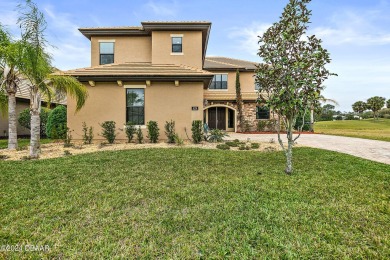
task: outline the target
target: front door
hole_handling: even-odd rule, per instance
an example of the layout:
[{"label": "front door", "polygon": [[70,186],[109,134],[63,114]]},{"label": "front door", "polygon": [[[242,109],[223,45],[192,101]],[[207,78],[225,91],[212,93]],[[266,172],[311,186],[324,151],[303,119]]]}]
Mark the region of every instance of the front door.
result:
[{"label": "front door", "polygon": [[208,111],[208,125],[210,129],[215,129],[226,130],[226,108],[224,107],[216,107],[214,108],[209,108]]}]

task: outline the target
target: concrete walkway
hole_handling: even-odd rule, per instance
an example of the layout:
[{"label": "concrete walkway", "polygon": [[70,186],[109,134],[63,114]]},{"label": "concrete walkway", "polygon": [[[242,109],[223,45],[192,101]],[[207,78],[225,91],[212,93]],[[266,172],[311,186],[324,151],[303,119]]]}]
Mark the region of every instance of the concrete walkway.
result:
[{"label": "concrete walkway", "polygon": [[[311,147],[324,149],[348,154],[367,159],[374,161],[390,164],[390,142],[348,137],[316,134],[303,134],[297,141],[298,145]],[[249,134],[229,133],[229,137],[227,139],[232,140],[236,139],[243,140],[250,138],[251,141],[256,141],[269,142],[273,138],[277,143],[277,134]],[[282,135],[284,142],[286,139],[285,134]]]}]

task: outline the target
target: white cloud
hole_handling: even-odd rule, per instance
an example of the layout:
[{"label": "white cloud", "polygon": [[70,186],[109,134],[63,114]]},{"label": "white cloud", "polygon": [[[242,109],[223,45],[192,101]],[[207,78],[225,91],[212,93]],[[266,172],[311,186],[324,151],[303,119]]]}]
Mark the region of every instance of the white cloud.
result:
[{"label": "white cloud", "polygon": [[154,12],[156,15],[165,16],[175,16],[178,12],[178,5],[177,1],[163,2],[150,1],[144,6]]},{"label": "white cloud", "polygon": [[87,39],[78,31],[79,25],[75,22],[75,18],[70,14],[56,11],[53,6],[48,5],[43,8],[46,15],[48,26],[47,31],[49,43],[56,47],[48,47],[48,50],[51,54],[53,58],[53,65],[61,70],[65,70],[82,67],[90,66],[90,46]]},{"label": "white cloud", "polygon": [[349,10],[345,10],[333,15],[328,26],[316,27],[308,31],[310,34],[314,34],[321,39],[328,45],[342,45],[349,44],[361,46],[390,44],[390,30],[384,26],[379,26],[382,24],[389,18],[379,10],[369,10],[361,12],[354,12]]},{"label": "white cloud", "polygon": [[271,24],[263,23],[252,23],[251,25],[245,28],[237,27],[232,28],[227,36],[231,39],[237,39],[239,44],[239,49],[244,50],[248,53],[254,56],[257,56],[257,51],[259,47],[258,42],[259,38],[257,37],[260,36],[271,26]]}]

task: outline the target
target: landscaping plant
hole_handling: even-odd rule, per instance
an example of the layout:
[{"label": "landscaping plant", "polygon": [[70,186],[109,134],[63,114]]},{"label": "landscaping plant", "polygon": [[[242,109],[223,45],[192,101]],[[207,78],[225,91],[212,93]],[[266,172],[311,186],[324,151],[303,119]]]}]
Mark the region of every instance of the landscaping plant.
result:
[{"label": "landscaping plant", "polygon": [[93,127],[91,126],[88,128],[85,121],[84,123],[83,121],[82,126],[83,136],[83,140],[84,144],[91,144],[94,136],[93,133]]},{"label": "landscaping plant", "polygon": [[143,141],[143,133],[140,126],[139,126],[136,132],[137,140],[140,145]]},{"label": "landscaping plant", "polygon": [[277,124],[278,140],[280,145],[285,153],[286,159],[286,167],[285,172],[290,175],[293,171],[292,154],[292,147],[300,135],[293,137],[293,128],[299,116],[305,117],[307,112],[318,103],[321,97],[321,93],[324,88],[323,82],[331,75],[335,75],[327,70],[325,66],[331,61],[328,51],[321,46],[321,40],[314,36],[308,36],[307,31],[310,21],[311,11],[306,7],[310,0],[290,0],[284,10],[279,22],[274,23],[263,35],[259,37],[259,48],[258,55],[262,58],[263,63],[259,65],[257,72],[256,79],[260,86],[259,93],[259,102],[266,104],[269,109],[278,115],[278,121],[283,120],[286,126],[287,138],[287,148],[284,144],[280,134],[280,123]]},{"label": "landscaping plant", "polygon": [[194,143],[197,144],[201,142],[203,137],[203,122],[200,120],[194,120],[192,123],[192,129],[191,127],[192,134],[192,138]]},{"label": "landscaping plant", "polygon": [[133,139],[135,132],[136,134],[136,129],[134,123],[129,121],[129,122],[126,123],[125,130],[126,135],[128,139],[128,143],[131,143]]},{"label": "landscaping plant", "polygon": [[72,146],[72,142],[71,144],[73,138],[71,132],[73,131],[71,130],[67,127],[65,133],[65,137],[63,138],[64,142],[64,147],[70,147]]},{"label": "landscaping plant", "polygon": [[52,139],[61,139],[65,138],[67,130],[67,108],[61,105],[53,109],[50,114],[47,121],[46,130],[46,136]]},{"label": "landscaping plant", "polygon": [[113,121],[106,121],[101,124],[102,130],[102,135],[108,142],[110,144],[114,143],[114,142],[116,138],[116,123]]},{"label": "landscaping plant", "polygon": [[236,75],[236,83],[235,87],[236,91],[236,98],[238,117],[238,124],[240,127],[242,132],[243,123],[244,121],[243,108],[243,103],[241,90],[240,81],[240,74],[238,69],[237,68]]},{"label": "landscaping plant", "polygon": [[167,137],[167,142],[170,143],[175,143],[175,135],[176,137],[175,130],[175,121],[171,120],[170,122],[166,121],[166,123],[164,127],[165,129],[165,133]]},{"label": "landscaping plant", "polygon": [[159,130],[158,123],[155,121],[149,121],[147,124],[148,137],[151,143],[157,143],[158,141],[159,134]]},{"label": "landscaping plant", "polygon": [[224,137],[228,137],[229,136],[225,131],[218,129],[213,129],[209,131],[209,135],[207,137],[207,141],[212,142],[222,142]]}]

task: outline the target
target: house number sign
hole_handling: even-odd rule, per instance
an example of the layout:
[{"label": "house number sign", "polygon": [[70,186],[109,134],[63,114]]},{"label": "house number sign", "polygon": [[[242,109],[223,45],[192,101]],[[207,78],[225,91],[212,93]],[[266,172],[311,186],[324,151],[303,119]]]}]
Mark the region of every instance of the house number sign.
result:
[{"label": "house number sign", "polygon": [[198,106],[192,106],[192,111],[198,111],[199,110]]}]

